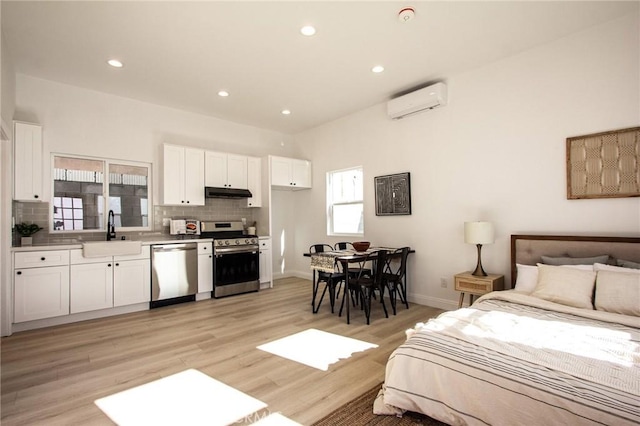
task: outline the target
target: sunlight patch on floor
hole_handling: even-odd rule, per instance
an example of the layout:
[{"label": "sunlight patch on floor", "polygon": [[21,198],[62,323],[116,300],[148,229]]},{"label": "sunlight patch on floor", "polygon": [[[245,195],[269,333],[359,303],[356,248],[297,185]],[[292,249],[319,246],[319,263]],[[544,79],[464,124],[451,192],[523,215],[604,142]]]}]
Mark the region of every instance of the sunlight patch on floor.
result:
[{"label": "sunlight patch on floor", "polygon": [[353,353],[360,352],[373,348],[377,348],[378,345],[330,333],[314,329],[310,329],[267,343],[256,348],[270,353],[320,370],[327,371],[330,365],[340,360],[349,358]]},{"label": "sunlight patch on floor", "polygon": [[190,369],[179,373],[96,400],[95,404],[113,421],[120,426],[131,425],[227,425],[249,416],[253,413],[266,407],[266,404],[194,369]]}]

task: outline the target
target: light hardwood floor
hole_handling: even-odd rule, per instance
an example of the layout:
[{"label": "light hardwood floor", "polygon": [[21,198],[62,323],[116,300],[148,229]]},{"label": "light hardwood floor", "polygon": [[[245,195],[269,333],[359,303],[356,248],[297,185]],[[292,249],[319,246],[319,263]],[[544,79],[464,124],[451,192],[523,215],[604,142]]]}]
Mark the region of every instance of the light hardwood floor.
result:
[{"label": "light hardwood floor", "polygon": [[[19,333],[1,339],[1,421],[3,425],[60,424],[114,424],[93,402],[97,399],[191,368],[196,369],[268,404],[268,412],[277,412],[304,425],[310,424],[382,381],[387,357],[405,338],[404,330],[441,312],[437,309],[414,304],[408,310],[399,305],[397,315],[385,320],[380,304],[374,302],[370,325],[366,326],[363,311],[352,309],[351,325],[331,312],[326,298],[318,314],[312,314],[310,305],[311,281],[287,277],[276,281],[273,288],[261,292],[171,306],[143,312]],[[322,371],[257,350],[255,346],[311,328],[375,343],[379,346],[331,365],[328,371]]]}]

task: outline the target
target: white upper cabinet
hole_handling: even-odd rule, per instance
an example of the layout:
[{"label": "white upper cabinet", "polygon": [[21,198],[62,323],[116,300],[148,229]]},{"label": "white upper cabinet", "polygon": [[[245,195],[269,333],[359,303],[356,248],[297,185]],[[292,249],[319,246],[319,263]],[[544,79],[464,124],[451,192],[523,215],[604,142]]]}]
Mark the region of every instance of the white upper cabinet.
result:
[{"label": "white upper cabinet", "polygon": [[247,157],[247,179],[248,189],[253,196],[247,199],[247,207],[262,207],[262,195],[261,191],[262,187],[261,166],[261,158],[253,157]]},{"label": "white upper cabinet", "polygon": [[42,191],[43,187],[42,176],[43,165],[42,162],[42,128],[40,125],[20,122],[14,122],[14,199],[20,201],[43,201]]},{"label": "white upper cabinet", "polygon": [[216,152],[205,151],[205,186],[210,187],[241,189],[248,189],[247,160],[246,156]]},{"label": "white upper cabinet", "polygon": [[275,187],[284,187],[294,189],[304,189],[311,188],[311,161],[282,157],[270,156],[271,180],[271,185]]},{"label": "white upper cabinet", "polygon": [[163,190],[163,201],[165,205],[183,205],[187,204],[192,205],[201,206],[205,204],[204,196],[205,176],[205,158],[203,150],[164,144],[164,151]]}]

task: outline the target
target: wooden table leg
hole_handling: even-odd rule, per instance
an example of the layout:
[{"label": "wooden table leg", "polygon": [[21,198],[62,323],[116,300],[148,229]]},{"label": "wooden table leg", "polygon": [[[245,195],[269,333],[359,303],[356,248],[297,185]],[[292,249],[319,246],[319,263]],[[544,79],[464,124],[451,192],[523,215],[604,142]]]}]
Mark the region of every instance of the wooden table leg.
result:
[{"label": "wooden table leg", "polygon": [[463,292],[461,292],[459,299],[459,306],[457,307],[461,308],[463,303],[465,293]]}]

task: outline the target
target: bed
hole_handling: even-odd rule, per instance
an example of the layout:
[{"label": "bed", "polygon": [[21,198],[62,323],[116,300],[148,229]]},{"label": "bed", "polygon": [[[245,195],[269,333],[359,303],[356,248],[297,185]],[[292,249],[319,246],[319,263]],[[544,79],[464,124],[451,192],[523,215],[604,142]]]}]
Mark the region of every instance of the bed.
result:
[{"label": "bed", "polygon": [[419,412],[451,425],[640,425],[640,268],[640,238],[531,235],[511,235],[512,290],[490,293],[479,298],[471,307],[449,312],[407,331],[408,339],[390,355],[387,365],[385,383],[374,405],[376,414],[400,414],[405,411]]}]

